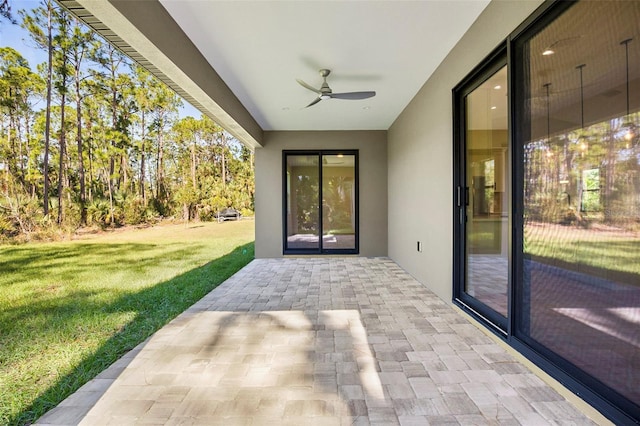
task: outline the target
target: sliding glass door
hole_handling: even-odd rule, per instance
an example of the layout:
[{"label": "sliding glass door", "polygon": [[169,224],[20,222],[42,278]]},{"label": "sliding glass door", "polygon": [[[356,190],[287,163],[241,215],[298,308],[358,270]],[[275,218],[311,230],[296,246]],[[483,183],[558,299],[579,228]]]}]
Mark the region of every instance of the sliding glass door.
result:
[{"label": "sliding glass door", "polygon": [[640,2],[594,2],[582,1],[572,5],[557,16],[528,31],[515,45],[514,72],[521,78],[515,112],[518,136],[519,190],[515,195],[521,208],[515,226],[518,255],[515,304],[519,307],[515,331],[517,337],[614,403],[640,419],[640,137],[640,40],[639,36]]},{"label": "sliding glass door", "polygon": [[318,166],[318,155],[294,155],[285,155],[286,175],[286,229],[285,250],[320,250],[320,199],[319,195],[320,183],[320,170]]},{"label": "sliding glass door", "polygon": [[454,285],[454,302],[618,424],[635,424],[640,417],[640,38],[638,34],[640,2],[549,1],[454,89]]},{"label": "sliding glass door", "polygon": [[358,253],[358,192],[357,151],[303,151],[285,152],[283,156],[284,228],[284,238],[283,245],[285,254],[352,253]]},{"label": "sliding glass door", "polygon": [[460,268],[457,278],[456,297],[464,305],[490,320],[491,324],[505,331],[508,312],[509,267],[508,258],[509,195],[507,190],[510,177],[509,167],[507,78],[506,55],[501,53],[466,84],[459,99],[460,114],[464,117],[459,134],[461,142],[458,152],[458,185],[456,189],[457,204],[456,219],[460,244],[458,248]]}]

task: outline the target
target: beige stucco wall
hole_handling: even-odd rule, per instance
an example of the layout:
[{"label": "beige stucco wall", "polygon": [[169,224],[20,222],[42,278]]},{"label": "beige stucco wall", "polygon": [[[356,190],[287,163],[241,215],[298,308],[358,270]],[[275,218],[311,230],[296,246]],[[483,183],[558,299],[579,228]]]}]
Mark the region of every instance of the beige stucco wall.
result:
[{"label": "beige stucco wall", "polygon": [[326,131],[320,132],[272,131],[263,133],[263,147],[255,150],[256,192],[255,204],[256,212],[256,258],[283,257],[282,240],[283,236],[282,225],[282,150],[355,149],[359,151],[360,252],[360,256],[387,256],[387,187],[387,131]]},{"label": "beige stucco wall", "polygon": [[[452,89],[535,10],[543,1],[497,1],[493,0],[390,128],[388,136],[388,173],[390,209],[403,208],[403,219],[389,221],[389,256],[407,271],[446,301],[452,300],[453,237],[452,213],[453,193]],[[423,252],[417,252],[416,241],[423,242]],[[415,53],[420,54],[418,47]]]}]

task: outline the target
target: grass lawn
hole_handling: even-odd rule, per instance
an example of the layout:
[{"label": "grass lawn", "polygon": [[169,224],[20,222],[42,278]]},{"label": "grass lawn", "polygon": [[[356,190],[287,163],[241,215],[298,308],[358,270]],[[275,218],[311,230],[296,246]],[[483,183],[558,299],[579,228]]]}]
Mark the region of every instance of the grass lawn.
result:
[{"label": "grass lawn", "polygon": [[0,246],[0,424],[29,424],[58,403],[253,259],[254,221],[168,225],[138,230],[134,229],[84,237],[73,241]]},{"label": "grass lawn", "polygon": [[534,256],[549,260],[556,259],[570,265],[585,265],[605,271],[614,271],[629,275],[638,285],[638,278],[633,275],[640,275],[640,234],[605,228],[592,228],[586,229],[570,226],[565,226],[553,224],[533,224],[526,227],[525,232],[525,252]]}]

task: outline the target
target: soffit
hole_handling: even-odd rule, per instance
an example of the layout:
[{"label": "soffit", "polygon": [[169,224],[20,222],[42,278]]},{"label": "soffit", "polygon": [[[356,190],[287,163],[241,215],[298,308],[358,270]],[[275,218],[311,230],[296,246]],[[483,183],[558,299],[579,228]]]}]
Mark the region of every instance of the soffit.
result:
[{"label": "soffit", "polygon": [[[484,0],[437,1],[233,1],[159,0],[165,8],[264,130],[387,130],[489,2]],[[322,68],[332,69],[328,81],[334,92],[375,90],[378,94],[373,98],[357,101],[327,100],[309,108],[303,108],[317,96],[297,84],[296,77],[318,88],[323,81],[317,71]]]},{"label": "soffit", "polygon": [[[171,86],[191,103],[250,146],[261,146],[262,130],[387,130],[487,5],[490,0],[373,1],[245,1],[162,0],[57,0]],[[375,98],[360,101],[327,100],[309,108],[303,108],[317,96],[296,83],[297,77],[318,88],[321,83],[319,68],[332,69],[329,82],[334,92],[376,90]],[[216,83],[206,88],[208,79]]]}]

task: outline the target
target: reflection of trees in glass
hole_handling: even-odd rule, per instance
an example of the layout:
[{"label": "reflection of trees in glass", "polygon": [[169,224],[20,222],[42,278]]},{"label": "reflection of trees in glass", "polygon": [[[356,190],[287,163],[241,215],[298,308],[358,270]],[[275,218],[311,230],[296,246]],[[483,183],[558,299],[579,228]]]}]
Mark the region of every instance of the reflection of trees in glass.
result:
[{"label": "reflection of trees in glass", "polygon": [[339,176],[331,176],[324,179],[323,194],[323,227],[325,231],[335,231],[343,234],[355,232],[352,225],[352,208],[353,202],[352,198],[353,190],[353,177]]},{"label": "reflection of trees in glass", "polygon": [[591,169],[589,170],[584,170],[582,178],[583,193],[581,211],[584,212],[594,212],[600,210],[600,169]]},{"label": "reflection of trees in glass", "polygon": [[[640,143],[626,140],[622,117],[591,125],[585,129],[552,136],[549,141],[545,139],[528,142],[525,146],[525,215],[528,220],[569,224],[574,223],[584,224],[601,223],[632,229],[640,229]],[[631,120],[637,122],[639,113],[631,114]]]},{"label": "reflection of trees in glass", "polygon": [[485,188],[484,190],[485,194],[484,199],[486,207],[484,211],[488,213],[493,213],[494,211],[495,178],[495,160],[491,159],[483,162],[484,166],[484,176],[485,180],[484,184]]},{"label": "reflection of trees in glass", "polygon": [[298,228],[297,232],[302,233],[308,233],[317,234],[318,230],[318,179],[314,176],[308,176],[300,175],[296,177],[297,181],[295,197],[295,202],[297,206],[297,213],[296,213]]}]

